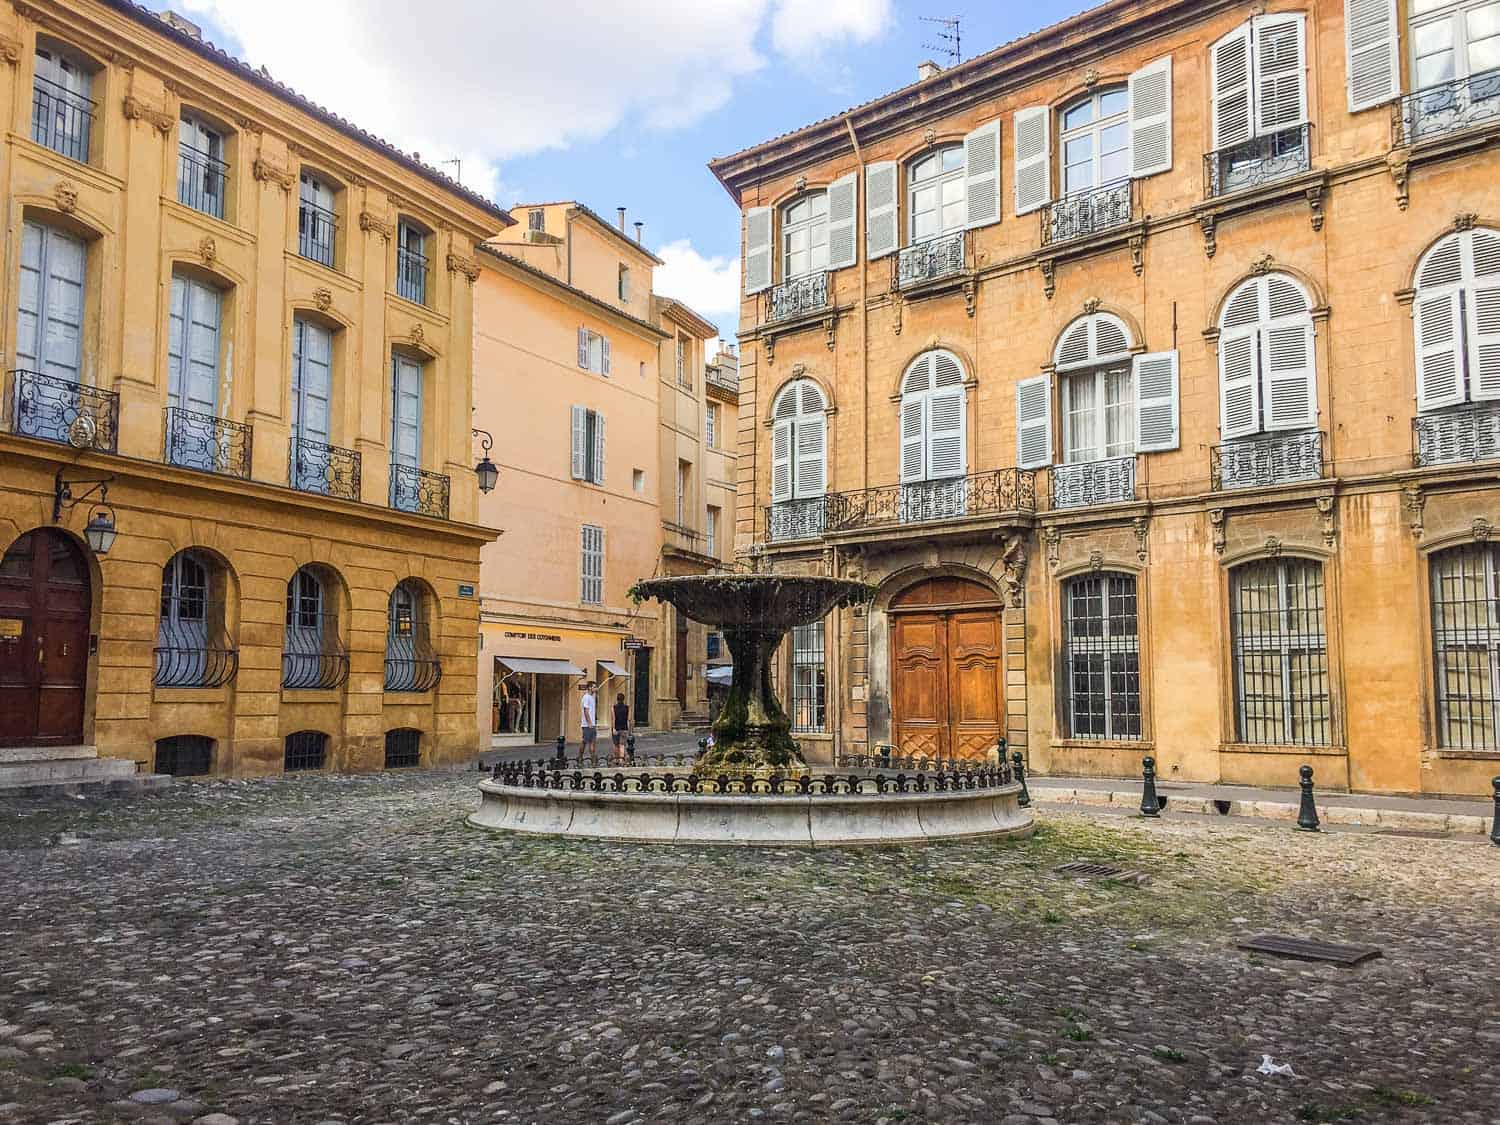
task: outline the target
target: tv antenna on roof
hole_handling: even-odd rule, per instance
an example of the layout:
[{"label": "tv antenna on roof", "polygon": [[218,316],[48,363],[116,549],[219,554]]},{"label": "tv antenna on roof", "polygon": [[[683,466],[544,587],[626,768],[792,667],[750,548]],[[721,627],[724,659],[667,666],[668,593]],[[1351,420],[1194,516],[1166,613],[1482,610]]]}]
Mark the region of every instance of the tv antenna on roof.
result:
[{"label": "tv antenna on roof", "polygon": [[461,158],[438,161],[439,167],[445,167],[451,165],[455,167],[454,178],[456,182],[462,183],[461,177],[462,165]]},{"label": "tv antenna on roof", "polygon": [[922,21],[937,25],[936,36],[939,42],[923,44],[924,49],[948,56],[950,67],[962,63],[961,32],[961,15],[949,18],[939,17],[919,17]]}]

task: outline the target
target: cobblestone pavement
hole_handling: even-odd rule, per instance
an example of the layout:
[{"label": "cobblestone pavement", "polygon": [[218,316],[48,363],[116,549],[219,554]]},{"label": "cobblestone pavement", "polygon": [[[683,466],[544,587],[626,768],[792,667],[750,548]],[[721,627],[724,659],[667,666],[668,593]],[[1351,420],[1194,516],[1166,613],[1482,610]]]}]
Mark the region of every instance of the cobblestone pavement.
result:
[{"label": "cobblestone pavement", "polygon": [[[1058,1122],[1494,1122],[1500,1002],[1495,920],[1500,914],[1500,849],[1464,841],[1351,834],[1299,835],[1282,826],[1218,820],[1154,822],[1051,812],[1034,840],[820,852],[647,848],[492,836],[463,826],[476,801],[473,774],[414,774],[179,786],[165,796],[129,801],[0,802],[0,1122],[289,1122],[971,1122],[1036,1125]],[[1256,958],[1232,949],[1232,938],[1269,929],[1379,945],[1386,956],[1354,970]],[[1060,862],[1098,859],[1150,875],[1149,883],[1071,881],[1052,873]],[[1265,1054],[1295,1075],[1258,1073]]]}]

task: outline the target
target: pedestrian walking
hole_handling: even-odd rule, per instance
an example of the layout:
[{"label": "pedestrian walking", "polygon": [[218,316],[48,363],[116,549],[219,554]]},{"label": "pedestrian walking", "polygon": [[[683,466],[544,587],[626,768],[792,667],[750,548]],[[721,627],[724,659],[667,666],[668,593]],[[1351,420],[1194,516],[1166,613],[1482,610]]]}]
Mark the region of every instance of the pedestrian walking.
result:
[{"label": "pedestrian walking", "polygon": [[597,749],[597,707],[594,682],[590,681],[585,684],[580,708],[581,738],[580,758],[593,755]]},{"label": "pedestrian walking", "polygon": [[613,757],[615,764],[623,764],[626,735],[629,730],[629,710],[623,693],[618,693],[612,709],[612,731]]}]

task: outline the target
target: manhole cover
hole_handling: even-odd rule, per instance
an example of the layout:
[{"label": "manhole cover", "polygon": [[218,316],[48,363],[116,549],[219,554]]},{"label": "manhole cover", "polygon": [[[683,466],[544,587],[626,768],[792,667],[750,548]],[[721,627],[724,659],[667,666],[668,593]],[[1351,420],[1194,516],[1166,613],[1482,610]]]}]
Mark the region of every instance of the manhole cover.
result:
[{"label": "manhole cover", "polygon": [[1383,956],[1378,947],[1346,945],[1283,935],[1264,934],[1236,942],[1237,947],[1243,950],[1299,960],[1327,962],[1348,966],[1358,965],[1367,960]]},{"label": "manhole cover", "polygon": [[1148,881],[1149,877],[1144,873],[1131,871],[1107,864],[1094,862],[1079,861],[1065,864],[1054,869],[1054,873],[1071,878],[1089,880],[1107,880],[1132,883],[1139,885]]}]

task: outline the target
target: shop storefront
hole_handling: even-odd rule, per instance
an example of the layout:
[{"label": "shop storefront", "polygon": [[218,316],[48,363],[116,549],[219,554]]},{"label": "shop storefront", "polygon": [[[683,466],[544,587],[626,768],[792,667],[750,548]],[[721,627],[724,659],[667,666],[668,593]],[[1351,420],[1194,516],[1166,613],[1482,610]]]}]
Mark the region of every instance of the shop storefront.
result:
[{"label": "shop storefront", "polygon": [[623,632],[542,627],[517,622],[487,621],[482,624],[482,655],[479,664],[479,697],[489,701],[488,714],[480,716],[481,730],[487,730],[491,747],[506,747],[553,743],[560,733],[571,743],[578,741],[580,730],[580,704],[583,685],[592,681],[596,686],[598,723],[606,740],[611,707],[621,693],[629,704],[635,697],[630,654],[622,650]]}]

